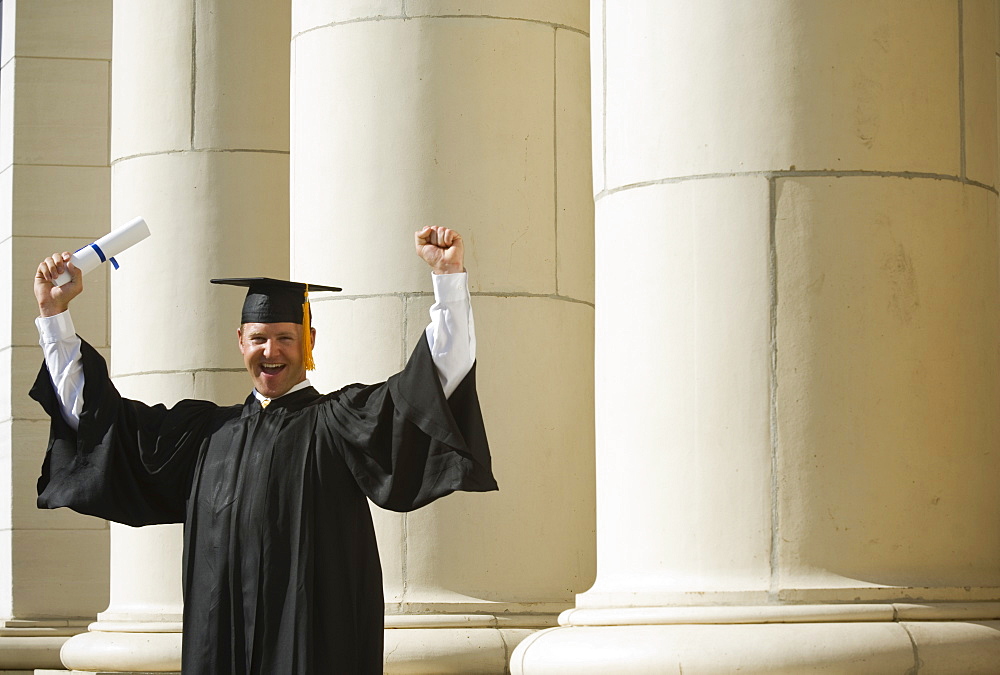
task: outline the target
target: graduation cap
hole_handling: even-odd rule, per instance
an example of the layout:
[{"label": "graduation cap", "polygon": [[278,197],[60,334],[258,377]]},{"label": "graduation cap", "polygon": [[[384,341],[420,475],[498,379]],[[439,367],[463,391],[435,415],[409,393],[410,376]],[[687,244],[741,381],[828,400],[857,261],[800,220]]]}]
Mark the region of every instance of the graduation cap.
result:
[{"label": "graduation cap", "polygon": [[211,283],[244,287],[248,289],[241,313],[241,323],[278,323],[287,322],[301,324],[303,329],[304,364],[307,370],[313,370],[315,366],[312,354],[309,302],[308,295],[309,291],[341,291],[341,288],[316,284],[309,284],[262,277],[230,278],[210,279]]}]

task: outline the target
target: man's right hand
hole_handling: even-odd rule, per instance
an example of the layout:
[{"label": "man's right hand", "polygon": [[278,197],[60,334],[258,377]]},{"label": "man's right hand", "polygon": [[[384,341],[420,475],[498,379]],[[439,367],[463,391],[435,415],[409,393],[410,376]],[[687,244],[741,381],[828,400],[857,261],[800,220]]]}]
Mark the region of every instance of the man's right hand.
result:
[{"label": "man's right hand", "polygon": [[[67,310],[71,301],[83,291],[83,273],[69,262],[71,255],[68,251],[54,254],[40,262],[34,280],[34,291],[39,308],[40,315],[44,317],[53,316]],[[58,287],[51,282],[63,272],[68,270],[72,278],[70,282]]]}]

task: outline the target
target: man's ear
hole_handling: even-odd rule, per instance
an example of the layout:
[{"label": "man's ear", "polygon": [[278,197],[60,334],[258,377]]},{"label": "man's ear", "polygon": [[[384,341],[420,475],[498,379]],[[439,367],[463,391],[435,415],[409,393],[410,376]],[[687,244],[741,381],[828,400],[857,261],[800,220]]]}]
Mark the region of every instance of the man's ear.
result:
[{"label": "man's ear", "polygon": [[237,330],[238,344],[241,354],[244,353],[244,344],[242,340],[242,325]]},{"label": "man's ear", "polygon": [[315,346],[316,344],[316,330],[314,327],[310,327],[310,340],[312,345]]}]

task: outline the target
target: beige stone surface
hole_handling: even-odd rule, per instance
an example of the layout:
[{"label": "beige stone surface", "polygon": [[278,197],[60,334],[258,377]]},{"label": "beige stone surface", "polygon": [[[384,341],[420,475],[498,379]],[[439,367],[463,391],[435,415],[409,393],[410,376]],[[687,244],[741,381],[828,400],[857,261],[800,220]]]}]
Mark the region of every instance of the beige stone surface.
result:
[{"label": "beige stone surface", "polygon": [[475,270],[475,289],[550,293],[554,291],[553,29],[528,22],[415,19],[405,23],[388,21],[349,24],[300,35],[294,42],[296,69],[294,73],[292,199],[296,213],[291,254],[297,269],[334,269],[346,279],[365,280],[349,291],[363,294],[408,291],[425,288],[422,265],[382,265],[378,275],[369,273],[370,259],[356,254],[351,243],[363,236],[364,246],[399,260],[411,255],[412,232],[427,224],[452,226],[464,233],[468,267]]},{"label": "beige stone surface", "polygon": [[917,667],[913,646],[906,631],[898,623],[874,622],[822,624],[761,624],[755,625],[586,627],[559,628],[535,634],[520,644],[513,654],[509,670],[515,675],[546,675],[550,674],[599,675],[615,672],[639,675],[745,673],[764,675],[796,675],[818,673],[845,675],[880,675],[909,672]]},{"label": "beige stone surface", "polygon": [[127,633],[123,632],[113,633],[92,631],[74,637],[65,644],[61,652],[62,662],[72,673],[106,675],[121,673],[128,675],[149,675],[153,672],[168,675],[179,674],[181,646],[180,635],[175,633]]},{"label": "beige stone surface", "polygon": [[971,673],[994,673],[1000,661],[1000,621],[978,622],[917,622],[901,623],[915,642],[922,670],[937,675],[961,675]]},{"label": "beige stone surface", "polygon": [[997,136],[997,116],[998,94],[997,71],[999,29],[997,25],[998,4],[993,0],[969,0],[962,3],[963,17],[962,34],[963,38],[964,94],[965,123],[964,136],[966,155],[966,174],[969,179],[991,186],[997,186],[999,159]]},{"label": "beige stone surface", "polygon": [[20,58],[15,60],[12,75],[16,82],[16,93],[13,110],[13,130],[14,134],[13,161],[17,163],[104,166],[108,161],[108,143],[110,66],[107,61],[87,60]]},{"label": "beige stone surface", "polygon": [[[112,171],[113,189],[112,219],[122,223],[139,214],[145,217],[152,235],[122,255],[121,268],[115,274],[112,299],[118,309],[112,317],[112,332],[132,335],[136,320],[145,320],[143,334],[115,343],[114,370],[116,374],[213,368],[242,369],[242,359],[232,344],[245,290],[210,284],[211,277],[266,276],[286,279],[288,271],[287,225],[288,213],[287,194],[279,187],[287,184],[287,156],[275,154],[224,152],[216,153],[184,153],[143,157],[116,164]],[[177,333],[185,335],[185,349],[177,350]],[[144,283],[150,279],[171,279],[169,284]]]},{"label": "beige stone surface", "polygon": [[518,629],[474,628],[455,630],[407,628],[385,630],[385,660],[383,669],[384,675],[421,675],[429,672],[430,667],[435,674],[482,675],[506,672],[506,668],[511,652],[518,643],[530,634],[532,630]]},{"label": "beige stone surface", "polygon": [[1000,533],[985,524],[1000,521],[993,477],[1000,471],[1000,458],[990,451],[1000,431],[997,342],[1000,338],[996,196],[984,190],[947,181],[841,178],[779,180],[776,206],[777,318],[778,510],[780,583],[783,588],[864,587],[958,587],[1000,586]]},{"label": "beige stone surface", "polygon": [[[607,172],[609,187],[678,176],[780,169],[918,171],[957,175],[960,168],[958,89],[957,5],[943,2],[899,0],[871,3],[860,0],[832,3],[779,0],[735,4],[722,0],[694,3],[644,3],[638,8],[607,4]],[[670,68],[647,64],[674,64]]]},{"label": "beige stone surface", "polygon": [[[43,233],[48,237],[93,240],[110,231],[110,170],[105,167],[76,167],[19,165],[10,169],[11,211],[13,234],[29,236]],[[58,246],[60,242],[53,240],[53,245]]]},{"label": "beige stone surface", "polygon": [[[403,336],[405,298],[397,296],[389,296],[358,298],[337,298],[335,293],[327,293],[313,300],[313,324],[317,332],[314,355],[318,369],[309,374],[310,381],[322,392],[334,391],[352,383],[373,383],[383,381],[401,369],[409,352],[404,353]],[[337,286],[346,285],[349,279],[338,279],[335,267],[321,272],[331,278],[311,279],[305,275],[319,272],[296,268],[292,276]],[[415,266],[424,264],[414,256],[410,263]]]},{"label": "beige stone surface", "polygon": [[589,29],[589,3],[584,0],[405,0],[405,14],[410,17],[431,16],[496,17],[515,20],[537,21],[570,28],[586,33]]},{"label": "beige stone surface", "polygon": [[192,80],[192,38],[193,3],[154,2],[150,3],[120,1],[115,3],[113,53],[115,66],[113,71],[111,155],[113,159],[139,154],[190,148],[191,136]]},{"label": "beige stone surface", "polygon": [[770,347],[769,219],[768,182],[760,177],[693,181],[620,192],[603,198],[597,203],[598,281],[596,340],[597,477],[599,574],[593,590],[578,599],[578,606],[600,606],[607,603],[646,604],[648,593],[762,592],[769,587],[771,534]]},{"label": "beige stone surface", "polygon": [[322,0],[292,0],[292,33],[294,37],[302,32],[336,23],[355,21],[394,19],[402,19],[404,0],[349,0],[333,3]]},{"label": "beige stone surface", "polygon": [[181,563],[183,529],[181,525],[155,525],[137,528],[111,523],[111,574],[110,603],[98,618],[102,621],[149,621],[176,622],[180,620],[182,609],[182,567]]},{"label": "beige stone surface", "polygon": [[[40,666],[60,667],[59,652],[62,645],[66,640],[66,636],[41,636],[25,637],[10,635],[5,635],[0,638],[0,675],[34,675],[36,668]],[[26,670],[13,670],[21,667]]]},{"label": "beige stone surface", "polygon": [[[250,394],[253,387],[252,382],[247,372],[244,368],[234,372],[196,371],[194,375],[194,388],[190,396],[197,399],[209,400],[221,405],[242,405],[246,398]],[[233,327],[233,352],[237,351],[235,344],[236,329]]]},{"label": "beige stone surface", "polygon": [[[502,298],[477,296],[473,298],[477,337],[477,379],[499,491],[482,494],[457,493],[407,516],[407,597],[413,602],[430,602],[436,597],[460,597],[496,602],[528,603],[568,601],[591,584],[594,576],[592,495],[582,487],[593,483],[593,430],[590,420],[593,379],[590,360],[593,310],[584,304],[539,298]],[[426,306],[412,303],[407,324],[416,333],[426,324]]]},{"label": "beige stone surface", "polygon": [[195,49],[197,81],[194,96],[194,147],[256,149],[287,152],[289,145],[289,66],[290,2],[286,0],[245,0],[235,3],[225,0],[200,0],[196,5],[197,37]]},{"label": "beige stone surface", "polygon": [[589,81],[589,39],[581,34],[560,29],[556,33],[556,250],[556,289],[558,294],[593,303],[594,293],[594,205],[591,175],[590,112],[589,89],[581,84]]},{"label": "beige stone surface", "polygon": [[[38,333],[34,323],[38,310],[33,290],[34,277],[39,263],[43,258],[62,251],[73,251],[90,243],[93,239],[33,237],[20,236],[13,238],[11,250],[12,260],[8,269],[12,280],[9,287],[12,298],[12,312],[11,340],[13,344],[20,347],[28,347],[24,353],[30,354],[29,360],[37,365],[42,357],[38,346]],[[74,300],[72,307],[74,325],[78,333],[94,346],[103,346],[108,343],[107,310],[109,265],[104,265],[84,276],[84,294]]]},{"label": "beige stone surface", "polygon": [[3,540],[11,547],[0,555],[11,557],[11,578],[16,580],[12,593],[11,613],[15,616],[74,617],[91,616],[98,609],[106,606],[108,595],[106,571],[108,564],[108,534],[106,530],[14,530],[3,534]]},{"label": "beige stone surface", "polygon": [[6,33],[8,18],[12,19],[12,28],[16,29],[16,36],[4,34],[4,54],[8,55],[7,38],[15,37],[13,47],[18,57],[33,57],[75,59],[111,59],[111,14],[112,0],[90,0],[83,2],[72,0],[8,0],[11,7],[10,15],[16,12],[16,16],[5,16],[8,12],[5,6],[4,28]]}]

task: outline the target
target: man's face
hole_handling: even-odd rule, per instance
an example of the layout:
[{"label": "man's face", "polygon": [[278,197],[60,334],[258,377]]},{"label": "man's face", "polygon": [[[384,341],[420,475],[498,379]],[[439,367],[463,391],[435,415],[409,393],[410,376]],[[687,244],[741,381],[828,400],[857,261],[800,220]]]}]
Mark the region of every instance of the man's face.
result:
[{"label": "man's face", "polygon": [[[258,392],[269,398],[274,398],[287,393],[289,389],[306,378],[306,372],[303,361],[302,325],[294,323],[246,323],[238,330],[239,344],[245,365]],[[315,340],[315,328],[311,335]]]}]

